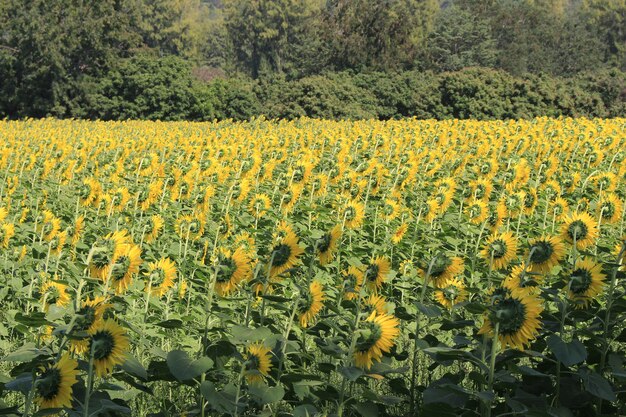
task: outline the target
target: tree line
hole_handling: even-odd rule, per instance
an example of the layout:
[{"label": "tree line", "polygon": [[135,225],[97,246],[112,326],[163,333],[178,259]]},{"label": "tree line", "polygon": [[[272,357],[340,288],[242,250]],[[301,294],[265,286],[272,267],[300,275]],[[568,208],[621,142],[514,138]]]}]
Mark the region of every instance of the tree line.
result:
[{"label": "tree line", "polygon": [[385,118],[406,117],[514,118],[550,115],[623,116],[626,103],[626,0],[80,0],[4,0],[0,2],[0,117],[69,117],[119,119],[129,118],[210,120],[216,118],[243,119],[258,115],[273,117]]}]

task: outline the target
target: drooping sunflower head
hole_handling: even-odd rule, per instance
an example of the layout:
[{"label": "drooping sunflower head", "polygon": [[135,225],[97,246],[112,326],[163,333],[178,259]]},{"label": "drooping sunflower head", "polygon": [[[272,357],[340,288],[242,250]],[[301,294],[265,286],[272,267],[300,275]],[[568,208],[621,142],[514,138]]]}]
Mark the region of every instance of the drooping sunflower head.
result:
[{"label": "drooping sunflower head", "polygon": [[283,236],[276,239],[270,255],[270,276],[274,278],[297,265],[299,261],[299,257],[305,252],[298,244],[298,237],[290,227],[281,229]]},{"label": "drooping sunflower head", "polygon": [[574,304],[576,308],[584,308],[597,296],[602,292],[606,276],[603,274],[601,265],[597,263],[591,258],[584,258],[577,261],[574,267],[567,277],[567,293],[568,297]]},{"label": "drooping sunflower head", "polygon": [[601,218],[603,223],[615,223],[619,221],[622,215],[623,209],[623,203],[617,194],[613,193],[608,193],[603,197],[601,198],[597,205],[597,210]]},{"label": "drooping sunflower head", "polygon": [[134,275],[138,273],[142,262],[141,257],[141,250],[138,245],[128,244],[121,244],[116,249],[116,253],[110,266],[111,270],[107,272],[107,276],[109,276],[113,287],[118,295],[124,293],[129,286]]},{"label": "drooping sunflower head", "polygon": [[120,326],[112,319],[108,319],[99,323],[89,331],[90,336],[89,343],[87,350],[87,355],[93,354],[94,366],[96,375],[101,377],[110,374],[115,366],[124,363],[127,352],[129,348],[129,341],[125,329]]},{"label": "drooping sunflower head", "polygon": [[493,235],[487,240],[486,245],[481,252],[481,256],[489,263],[490,261],[492,267],[497,270],[506,268],[512,260],[514,260],[517,254],[518,245],[517,240],[511,232],[507,232],[497,235]]},{"label": "drooping sunflower head", "polygon": [[15,234],[15,226],[11,223],[3,223],[0,227],[0,246],[6,249],[9,247],[10,240]]},{"label": "drooping sunflower head", "polygon": [[439,288],[434,291],[434,296],[435,300],[448,309],[452,309],[453,306],[466,300],[467,298],[467,294],[466,287],[462,279],[455,278],[444,281]]},{"label": "drooping sunflower head", "polygon": [[431,260],[426,268],[421,270],[422,277],[428,276],[435,286],[438,287],[448,280],[462,273],[464,268],[464,263],[462,259],[458,257],[451,257],[444,253],[437,253]]},{"label": "drooping sunflower head", "polygon": [[561,231],[561,235],[562,239],[572,244],[576,241],[576,247],[581,250],[585,249],[594,244],[599,234],[596,220],[591,217],[588,213],[584,212],[582,213],[574,213],[564,218],[564,222]]},{"label": "drooping sunflower head", "polygon": [[147,270],[146,275],[148,282],[146,287],[146,291],[150,291],[152,295],[159,297],[164,296],[174,284],[174,282],[177,272],[176,266],[174,262],[168,258],[161,258],[159,261],[150,263]]},{"label": "drooping sunflower head", "polygon": [[367,284],[369,288],[375,291],[379,290],[382,286],[383,283],[388,277],[391,267],[388,259],[382,256],[377,257],[372,259],[368,265],[364,273],[364,280]]},{"label": "drooping sunflower head", "polygon": [[302,295],[298,306],[299,318],[301,327],[306,328],[316,315],[320,312],[323,307],[323,301],[325,297],[322,284],[317,281],[313,281],[310,285],[308,291]]},{"label": "drooping sunflower head", "polygon": [[391,315],[387,314],[378,314],[374,310],[370,315],[362,324],[361,328],[358,330],[359,334],[356,342],[354,355],[355,365],[361,368],[370,369],[374,361],[379,362],[385,352],[389,352],[395,343],[395,339],[399,334],[400,330],[398,329],[399,323],[398,319]]},{"label": "drooping sunflower head", "polygon": [[550,272],[554,266],[556,266],[565,255],[565,247],[559,237],[555,236],[549,236],[536,239],[531,241],[528,253],[528,258],[530,262],[530,271],[545,274]]},{"label": "drooping sunflower head", "polygon": [[345,292],[344,299],[350,300],[358,297],[362,287],[364,279],[364,274],[362,270],[355,266],[350,266],[347,270],[343,272],[345,284]]},{"label": "drooping sunflower head", "polygon": [[243,281],[250,279],[252,274],[251,265],[251,260],[242,246],[233,252],[225,249],[221,249],[215,262],[215,289],[219,296],[227,296]]},{"label": "drooping sunflower head", "polygon": [[345,205],[341,211],[341,219],[346,228],[351,229],[355,229],[361,226],[364,218],[365,206],[360,202],[355,200],[351,200]]},{"label": "drooping sunflower head", "polygon": [[35,381],[34,387],[38,403],[41,409],[58,408],[72,408],[72,403],[73,385],[78,382],[77,377],[79,373],[77,369],[78,365],[77,361],[65,353],[56,364],[41,368],[40,372]]},{"label": "drooping sunflower head", "polygon": [[147,220],[146,224],[144,227],[144,240],[149,243],[155,241],[163,228],[164,224],[164,219],[158,214],[150,216]]},{"label": "drooping sunflower head", "polygon": [[[82,302],[80,309],[76,311],[75,330],[80,333],[93,331],[102,321],[105,313],[111,306],[104,297],[94,297],[96,298],[86,300]],[[89,338],[83,339],[73,339],[70,341],[70,345],[73,352],[80,354],[85,353],[89,345]]]},{"label": "drooping sunflower head", "polygon": [[478,333],[481,334],[492,334],[495,328],[498,327],[498,339],[505,347],[508,346],[518,349],[523,350],[525,345],[529,345],[539,332],[541,325],[539,317],[543,309],[539,299],[531,295],[515,292],[508,295],[505,294],[494,301],[482,327]]},{"label": "drooping sunflower head", "polygon": [[503,287],[508,289],[512,292],[521,292],[525,294],[537,294],[540,290],[539,284],[544,280],[542,275],[525,270],[523,266],[519,265],[514,267],[508,277],[503,282]]},{"label": "drooping sunflower head", "polygon": [[261,343],[256,343],[247,347],[247,354],[245,355],[246,363],[245,361],[246,379],[249,384],[261,384],[264,380],[265,376],[267,376],[272,367],[270,354],[272,350]]},{"label": "drooping sunflower head", "polygon": [[342,235],[341,225],[335,225],[330,231],[326,233],[317,241],[316,246],[317,251],[320,262],[321,265],[325,265],[332,261],[339,241]]},{"label": "drooping sunflower head", "polygon": [[484,200],[476,199],[467,205],[465,210],[469,220],[473,224],[481,224],[487,220],[489,215],[489,212],[487,204]]},{"label": "drooping sunflower head", "polygon": [[62,307],[68,304],[70,300],[69,294],[67,292],[67,285],[63,284],[59,282],[51,281],[47,281],[42,285],[41,290],[41,298],[42,304],[44,311],[48,311],[49,305],[55,305],[59,307]]}]

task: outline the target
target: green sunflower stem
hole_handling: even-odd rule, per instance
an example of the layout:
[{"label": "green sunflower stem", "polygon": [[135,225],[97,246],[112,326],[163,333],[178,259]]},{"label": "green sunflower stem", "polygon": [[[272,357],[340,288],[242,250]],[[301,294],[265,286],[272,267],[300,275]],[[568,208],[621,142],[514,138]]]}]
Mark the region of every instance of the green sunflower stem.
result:
[{"label": "green sunflower stem", "polygon": [[[499,324],[498,322],[497,322],[495,326],[491,349],[488,382],[488,391],[493,393],[493,386],[495,370],[495,366],[496,358],[498,351]],[[491,415],[493,399],[487,402],[486,413],[486,417],[490,417]],[[495,392],[494,397],[495,399]]]},{"label": "green sunflower stem", "polygon": [[89,417],[89,404],[91,392],[93,384],[93,374],[94,356],[95,344],[90,342],[90,354],[89,359],[87,381],[86,388],[83,406],[83,417]]},{"label": "green sunflower stem", "polygon": [[[414,415],[416,410],[416,389],[417,369],[418,347],[418,335],[421,325],[420,320],[422,316],[416,315],[414,338],[411,369],[410,394],[410,415]],[[431,261],[427,270],[421,290],[419,301],[420,304],[423,304],[429,279],[434,265],[438,256],[434,256]]]},{"label": "green sunflower stem", "polygon": [[[616,265],[612,270],[611,275],[611,279],[607,296],[606,311],[603,323],[603,336],[604,334],[603,347],[601,353],[599,368],[599,374],[604,375],[606,363],[606,358],[610,349],[609,333],[611,316],[611,312],[614,300],[614,293],[616,282],[617,273],[626,253],[626,241],[623,241],[621,249],[616,258]],[[598,414],[601,414],[602,399],[598,399],[596,405]]]}]

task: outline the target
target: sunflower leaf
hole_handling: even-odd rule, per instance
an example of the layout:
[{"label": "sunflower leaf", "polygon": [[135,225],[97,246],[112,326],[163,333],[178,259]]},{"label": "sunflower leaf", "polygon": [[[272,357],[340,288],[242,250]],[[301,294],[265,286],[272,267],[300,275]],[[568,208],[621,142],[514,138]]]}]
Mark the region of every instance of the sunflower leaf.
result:
[{"label": "sunflower leaf", "polygon": [[587,358],[587,352],[585,347],[579,340],[575,339],[570,342],[566,342],[556,335],[552,335],[547,338],[547,344],[550,349],[558,360],[566,366],[569,367],[582,362]]},{"label": "sunflower leaf", "polygon": [[173,376],[180,381],[187,381],[199,376],[213,367],[213,361],[207,357],[202,357],[196,360],[192,361],[186,352],[179,350],[175,350],[168,353],[167,362],[168,367]]}]

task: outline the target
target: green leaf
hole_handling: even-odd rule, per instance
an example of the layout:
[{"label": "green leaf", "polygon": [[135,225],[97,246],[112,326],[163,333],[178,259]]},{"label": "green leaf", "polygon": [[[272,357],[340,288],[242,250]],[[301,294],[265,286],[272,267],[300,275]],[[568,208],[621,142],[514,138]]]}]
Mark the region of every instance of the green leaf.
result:
[{"label": "green leaf", "polygon": [[611,402],[616,401],[616,396],[609,382],[603,377],[597,373],[586,369],[582,369],[578,372],[583,381],[586,391],[597,397]]},{"label": "green leaf", "polygon": [[29,327],[39,327],[51,324],[45,317],[46,314],[42,312],[35,312],[29,315],[25,315],[20,312],[17,312],[14,318],[18,323],[25,325]]},{"label": "green leaf", "polygon": [[37,349],[33,343],[28,343],[17,350],[11,353],[5,357],[1,359],[1,361],[12,362],[27,362],[32,360],[40,356],[45,356],[51,353],[47,350]]},{"label": "green leaf", "polygon": [[230,393],[223,391],[217,391],[213,383],[209,381],[204,381],[200,386],[200,390],[203,396],[208,400],[211,407],[220,413],[227,414],[231,414],[235,409],[235,399]]},{"label": "green leaf", "polygon": [[279,385],[274,387],[269,387],[265,385],[254,384],[249,386],[249,392],[260,399],[262,405],[275,403],[281,401],[285,394],[285,391],[283,387]]},{"label": "green leaf", "polygon": [[421,312],[428,317],[438,317],[442,315],[441,311],[438,306],[432,305],[428,305],[417,302],[416,305],[419,311]]},{"label": "green leaf", "polygon": [[339,372],[350,381],[354,381],[359,378],[359,377],[364,375],[364,371],[362,369],[355,367],[339,367]]},{"label": "green leaf", "polygon": [[213,367],[213,362],[210,358],[202,357],[196,360],[192,361],[186,352],[179,350],[175,350],[168,353],[167,360],[167,364],[170,371],[178,381],[187,381],[199,376]]},{"label": "green leaf", "polygon": [[127,352],[125,361],[122,365],[121,368],[128,373],[144,381],[147,381],[148,377],[147,371],[143,366],[134,356]]},{"label": "green leaf", "polygon": [[318,415],[318,411],[313,405],[307,404],[296,406],[293,411],[293,416],[296,417],[313,417],[317,415]]},{"label": "green leaf", "polygon": [[581,363],[587,358],[587,352],[585,347],[579,340],[575,339],[568,343],[563,341],[558,335],[552,335],[547,338],[547,344],[549,348],[558,360],[566,366],[569,367],[576,364]]},{"label": "green leaf", "polygon": [[156,324],[158,326],[164,328],[171,329],[175,329],[180,328],[183,326],[183,322],[181,320],[175,319],[171,319],[163,321],[162,321]]},{"label": "green leaf", "polygon": [[353,408],[363,417],[377,417],[379,416],[377,405],[369,401],[367,402],[353,404]]}]

